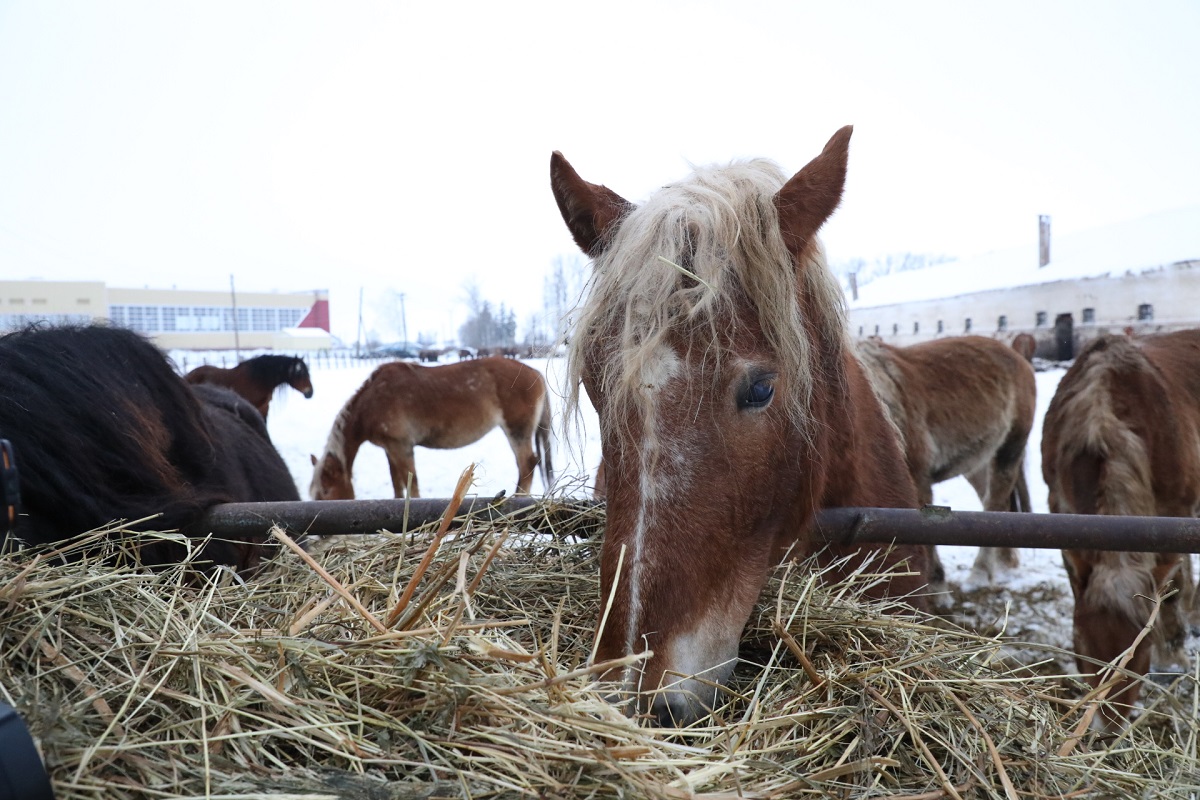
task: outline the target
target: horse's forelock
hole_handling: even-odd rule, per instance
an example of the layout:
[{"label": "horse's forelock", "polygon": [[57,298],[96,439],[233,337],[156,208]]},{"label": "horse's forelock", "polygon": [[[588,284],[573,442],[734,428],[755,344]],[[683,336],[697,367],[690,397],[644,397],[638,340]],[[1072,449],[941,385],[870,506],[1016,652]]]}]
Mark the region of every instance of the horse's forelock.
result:
[{"label": "horse's forelock", "polygon": [[774,197],[785,181],[781,170],[769,160],[757,160],[698,170],[686,180],[662,188],[624,218],[607,249],[595,261],[590,290],[577,312],[577,330],[569,346],[570,408],[576,408],[584,361],[588,350],[604,364],[599,386],[607,401],[619,409],[637,405],[641,396],[640,377],[672,335],[683,334],[694,345],[702,345],[719,366],[730,346],[729,322],[740,305],[752,306],[770,349],[794,382],[789,413],[799,429],[806,430],[817,367],[801,313],[800,295],[807,297],[806,307],[816,316],[815,327],[844,340],[845,314],[842,291],[826,266],[823,248],[815,241],[797,266],[781,237]]}]

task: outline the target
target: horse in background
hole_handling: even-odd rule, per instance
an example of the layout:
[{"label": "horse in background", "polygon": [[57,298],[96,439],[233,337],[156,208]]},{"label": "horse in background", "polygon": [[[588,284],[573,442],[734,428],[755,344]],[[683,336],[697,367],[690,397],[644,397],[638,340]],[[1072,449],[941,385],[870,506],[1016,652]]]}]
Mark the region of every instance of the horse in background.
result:
[{"label": "horse in background", "polygon": [[[1061,380],[1043,422],[1042,457],[1051,513],[1194,517],[1200,507],[1200,331],[1188,330],[1133,339],[1120,335],[1102,335],[1086,345]],[[1063,557],[1075,600],[1074,641],[1079,669],[1098,687],[1105,664],[1122,656],[1149,619],[1153,598],[1172,583],[1181,591],[1163,602],[1153,639],[1165,658],[1187,663],[1182,646],[1187,631],[1186,616],[1194,598],[1188,555],[1064,550]],[[1108,695],[1128,709],[1139,699],[1140,682],[1122,676]],[[1150,667],[1152,643],[1149,637],[1139,644],[1128,665],[1129,672],[1143,676]],[[1107,709],[1097,718],[1109,730],[1119,729],[1125,721]]]},{"label": "horse in background", "polygon": [[185,379],[189,384],[210,384],[227,387],[248,400],[266,420],[272,395],[284,385],[290,386],[308,399],[314,395],[308,367],[301,357],[269,354],[254,357],[242,362],[235,367],[227,369],[208,365],[197,367],[186,374]]},{"label": "horse in background", "polygon": [[553,479],[550,446],[551,413],[546,382],[539,371],[510,359],[491,357],[426,368],[406,361],[381,364],[346,403],[335,419],[322,458],[312,457],[314,472],[310,492],[313,499],[353,499],[352,466],[364,441],[383,448],[387,456],[395,497],[420,497],[414,457],[414,446],[453,450],[473,443],[499,425],[504,430],[518,463],[517,493],[528,494],[535,470],[540,464],[543,483],[548,489]]},{"label": "horse in background", "polygon": [[[1024,456],[1036,409],[1036,381],[1032,366],[1010,347],[986,337],[966,336],[934,340],[901,348],[874,340],[860,340],[856,349],[875,391],[898,429],[921,504],[933,503],[932,485],[963,474],[978,494],[985,511],[1031,511],[1030,498],[1024,471]],[[1001,569],[1014,569],[1019,563],[1015,548],[984,548],[979,549],[969,581],[974,585],[992,583]],[[943,583],[945,575],[935,547],[930,546],[934,583]]]},{"label": "horse in background", "polygon": [[[918,500],[895,433],[851,348],[841,287],[829,268],[817,232],[841,201],[851,128],[836,132],[821,154],[788,181],[776,165],[762,159],[703,169],[658,191],[637,207],[606,187],[584,181],[557,151],[551,158],[551,188],[575,243],[593,260],[592,290],[579,309],[567,357],[575,408],[581,384],[600,416],[608,520],[601,555],[600,593],[608,606],[596,630],[596,662],[653,650],[653,655],[635,666],[615,668],[602,676],[664,724],[692,722],[711,711],[737,660],[740,635],[773,566],[789,555],[818,549],[810,534],[816,511],[822,507],[867,506],[914,508]],[[903,596],[923,608],[928,599],[914,594],[928,583],[924,547],[822,548],[818,557],[838,580],[873,558],[872,572],[889,573],[872,591]]]},{"label": "horse in background", "polygon": [[[139,520],[133,531],[181,531],[196,539],[208,533],[198,527],[207,508],[218,503],[299,499],[295,483],[271,442],[260,414],[239,395],[218,387],[188,386],[160,350],[137,333],[117,328],[95,325],[29,328],[0,337],[0,435],[14,445],[23,507],[12,535],[30,545],[60,541],[119,520]],[[261,560],[266,534],[242,541],[209,540],[199,559],[250,570]],[[143,563],[177,563],[186,553],[182,545],[156,539],[139,547]]]},{"label": "horse in background", "polygon": [[1035,337],[1027,333],[1018,333],[1013,339],[1010,346],[1027,361],[1031,363],[1036,353],[1037,347],[1037,342]]}]

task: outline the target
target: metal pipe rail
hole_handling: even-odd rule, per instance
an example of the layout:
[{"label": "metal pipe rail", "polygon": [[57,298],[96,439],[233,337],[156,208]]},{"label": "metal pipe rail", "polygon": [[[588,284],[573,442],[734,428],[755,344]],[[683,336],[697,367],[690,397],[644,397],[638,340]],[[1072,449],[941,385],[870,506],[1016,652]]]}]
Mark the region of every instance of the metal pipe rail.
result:
[{"label": "metal pipe rail", "polygon": [[[953,511],[944,507],[929,506],[923,509],[837,508],[818,512],[814,533],[828,543],[846,545],[861,543],[933,544],[1056,549],[1087,549],[1156,552],[1200,552],[1200,518],[1180,518]],[[373,533],[383,529],[400,532],[441,519],[449,500],[423,498],[406,500],[301,501],[223,504],[210,508],[202,528],[222,537],[245,537],[262,533],[275,524],[294,533],[333,535]],[[497,502],[482,498],[467,498],[457,513],[484,522],[519,521],[536,530],[603,505],[586,499],[556,501],[520,496]]]}]

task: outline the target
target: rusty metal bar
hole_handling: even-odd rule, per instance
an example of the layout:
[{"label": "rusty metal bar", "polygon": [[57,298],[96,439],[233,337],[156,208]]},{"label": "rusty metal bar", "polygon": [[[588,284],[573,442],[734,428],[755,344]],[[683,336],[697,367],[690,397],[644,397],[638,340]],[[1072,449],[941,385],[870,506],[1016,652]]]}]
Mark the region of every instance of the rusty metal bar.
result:
[{"label": "rusty metal bar", "polygon": [[[203,522],[204,529],[222,537],[241,538],[259,534],[276,524],[292,533],[305,533],[322,536],[374,533],[383,530],[402,532],[439,520],[447,509],[449,499],[416,498],[408,500],[401,499],[294,501],[222,504],[210,508]],[[460,517],[470,515],[478,521],[493,522],[507,517],[510,521],[520,512],[529,512],[528,517],[515,517],[537,529],[543,523],[566,519],[596,506],[594,501],[548,501],[541,497],[517,496],[497,502],[486,498],[465,498],[456,514]]]},{"label": "rusty metal bar", "polygon": [[[939,506],[920,509],[839,508],[820,511],[814,530],[828,542],[846,545],[857,543],[933,544],[1058,549],[1091,549],[1160,552],[1200,552],[1200,519],[953,511]],[[206,518],[207,529],[220,536],[237,537],[259,534],[275,523],[294,533],[333,535],[373,533],[383,529],[399,532],[410,529],[441,519],[449,500],[420,498],[411,500],[304,501],[226,504],[211,508]],[[469,515],[484,522],[520,521],[539,531],[601,505],[589,500],[548,501],[533,497],[512,497],[497,503],[483,498],[467,498],[459,509],[459,516]],[[514,516],[528,511],[528,517]]]},{"label": "rusty metal bar", "polygon": [[953,511],[943,507],[927,507],[921,510],[907,509],[854,508],[825,509],[818,514],[816,530],[828,542],[842,544],[867,543],[934,544],[1054,549],[1086,549],[1153,552],[1200,552],[1200,518],[1181,518]]}]

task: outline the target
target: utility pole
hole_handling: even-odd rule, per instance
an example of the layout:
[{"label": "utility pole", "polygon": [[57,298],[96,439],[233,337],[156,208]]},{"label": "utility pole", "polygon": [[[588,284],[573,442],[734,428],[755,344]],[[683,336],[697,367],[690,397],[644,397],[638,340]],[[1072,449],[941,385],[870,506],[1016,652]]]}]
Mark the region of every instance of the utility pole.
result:
[{"label": "utility pole", "polygon": [[407,347],[408,342],[405,309],[405,293],[400,293],[399,298],[400,299],[402,323],[402,337],[403,347]]},{"label": "utility pole", "polygon": [[1039,215],[1039,268],[1046,266],[1050,261],[1050,233],[1051,219],[1049,215]]},{"label": "utility pole", "polygon": [[237,362],[240,363],[240,344],[236,297],[236,293],[233,274],[230,275],[232,320],[235,343],[235,357]]}]

